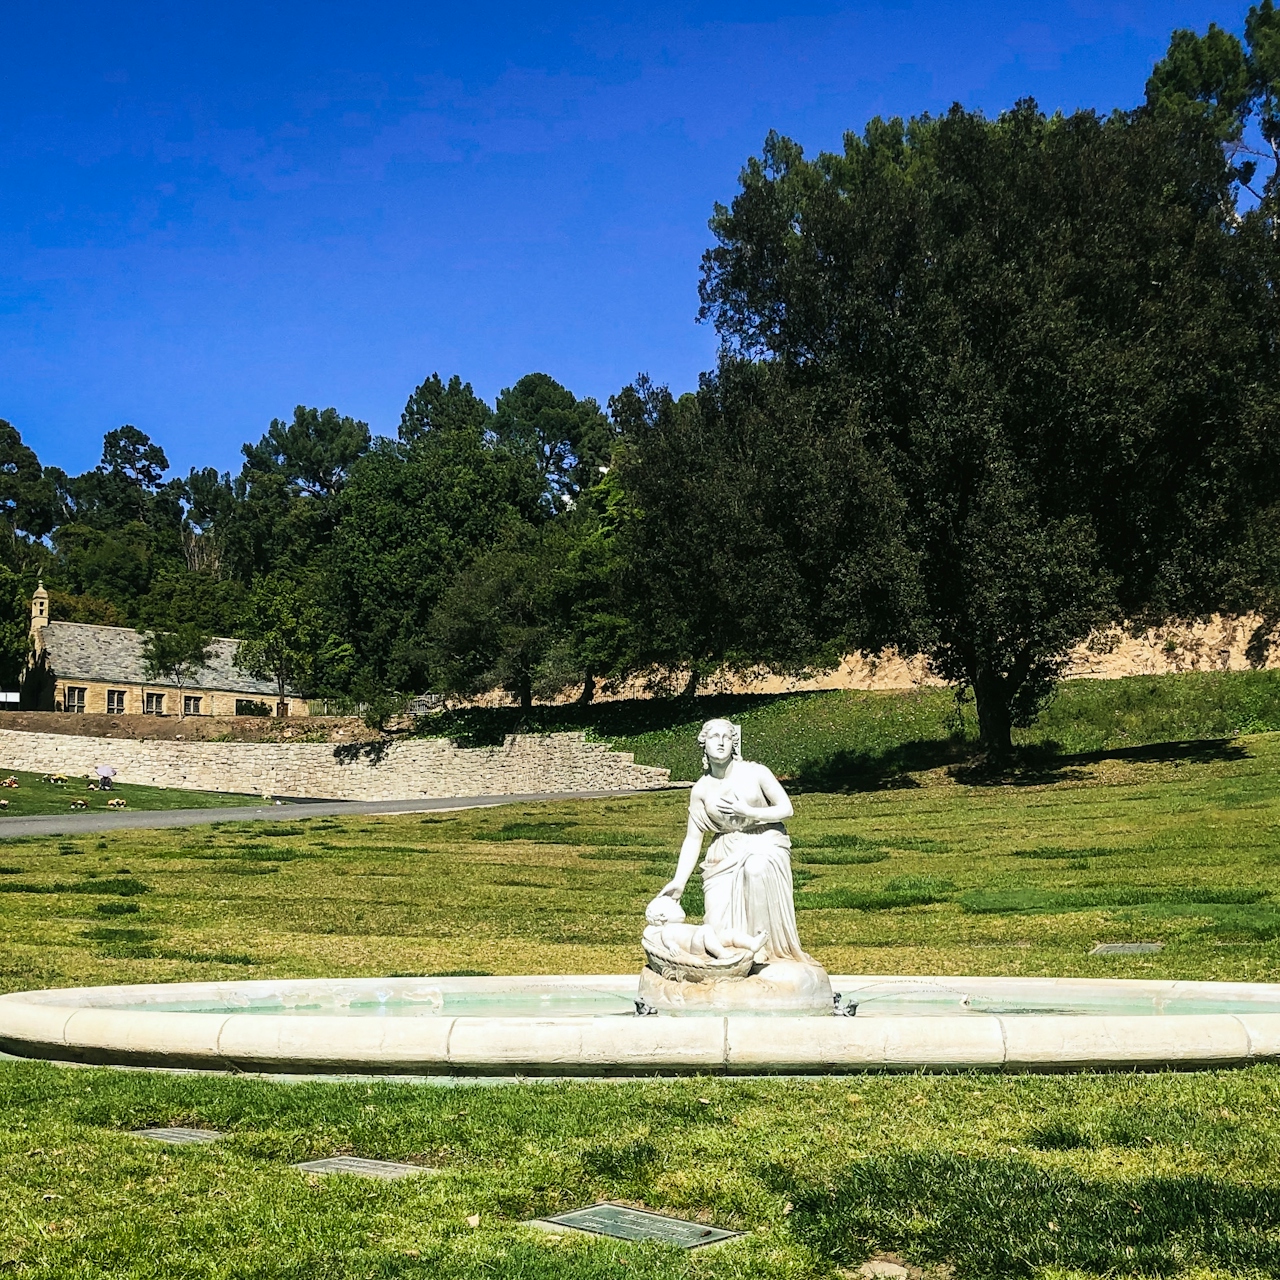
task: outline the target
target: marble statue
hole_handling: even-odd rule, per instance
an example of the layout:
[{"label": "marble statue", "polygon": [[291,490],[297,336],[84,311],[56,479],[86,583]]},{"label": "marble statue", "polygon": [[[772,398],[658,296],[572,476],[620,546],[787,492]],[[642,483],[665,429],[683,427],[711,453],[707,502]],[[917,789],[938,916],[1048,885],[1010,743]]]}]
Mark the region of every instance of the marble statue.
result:
[{"label": "marble statue", "polygon": [[[794,812],[784,789],[767,767],[741,758],[741,727],[720,718],[706,722],[699,735],[705,772],[691,790],[687,828],[674,876],[647,908],[642,944],[649,962],[641,975],[640,1002],[660,1012],[740,1009],[747,1012],[832,1013],[832,994],[826,972],[800,945],[794,905],[789,840],[784,823]],[[701,867],[705,907],[703,925],[686,924],[679,900],[696,866],[707,834],[713,836]]]}]

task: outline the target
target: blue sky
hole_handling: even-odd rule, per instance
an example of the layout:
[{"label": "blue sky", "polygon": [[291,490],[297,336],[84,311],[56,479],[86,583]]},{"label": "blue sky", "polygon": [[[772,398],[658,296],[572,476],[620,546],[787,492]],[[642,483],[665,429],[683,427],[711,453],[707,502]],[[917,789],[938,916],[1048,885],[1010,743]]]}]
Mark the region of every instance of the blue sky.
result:
[{"label": "blue sky", "polygon": [[1066,0],[1053,4],[884,0],[852,4],[460,5],[294,2],[6,4],[0,20],[0,411],[46,461],[77,472],[97,463],[103,432],[130,421],[161,443],[179,472],[194,464],[239,469],[238,449],[298,403],[337,407],[392,435],[409,392],[429,372],[459,373],[487,398],[534,369],[602,400],[642,370],[680,391],[714,361],[715,333],[696,323],[698,267],[713,201],[733,198],[738,170],[772,127],[799,140],[810,153],[839,146],[842,133],[875,116],[944,110],[953,100],[994,113],[1029,94],[1049,108],[1133,106],[1175,26],[1241,28],[1247,4],[1189,0]]}]

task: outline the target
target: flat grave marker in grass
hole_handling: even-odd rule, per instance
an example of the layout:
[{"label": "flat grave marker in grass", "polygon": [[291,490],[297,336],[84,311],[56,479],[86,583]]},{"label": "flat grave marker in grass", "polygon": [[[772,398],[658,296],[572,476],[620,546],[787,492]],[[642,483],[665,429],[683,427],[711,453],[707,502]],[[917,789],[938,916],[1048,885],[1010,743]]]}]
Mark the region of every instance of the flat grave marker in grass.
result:
[{"label": "flat grave marker in grass", "polygon": [[218,1131],[181,1127],[158,1127],[131,1131],[131,1136],[142,1138],[168,1145],[204,1145],[218,1141],[225,1135]]},{"label": "flat grave marker in grass", "polygon": [[1157,953],[1163,949],[1164,943],[1160,942],[1126,942],[1124,943],[1099,943],[1090,950],[1089,955],[1121,955]]},{"label": "flat grave marker in grass", "polygon": [[543,1219],[536,1219],[530,1224],[548,1230],[571,1230],[636,1242],[651,1241],[692,1249],[720,1243],[743,1234],[607,1202],[600,1203]]},{"label": "flat grave marker in grass", "polygon": [[395,1180],[429,1174],[436,1174],[440,1170],[404,1163],[368,1159],[351,1156],[335,1156],[318,1160],[299,1163],[291,1167],[304,1172],[323,1175],[336,1174],[346,1174],[359,1177],[383,1180]]}]

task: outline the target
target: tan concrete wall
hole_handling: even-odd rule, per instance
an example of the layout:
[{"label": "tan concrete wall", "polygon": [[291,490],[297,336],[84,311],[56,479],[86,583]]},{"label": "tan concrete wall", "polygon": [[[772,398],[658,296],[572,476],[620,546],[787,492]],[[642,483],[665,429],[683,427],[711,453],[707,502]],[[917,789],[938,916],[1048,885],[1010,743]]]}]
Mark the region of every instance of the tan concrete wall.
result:
[{"label": "tan concrete wall", "polygon": [[119,781],[166,787],[290,797],[378,800],[585,790],[653,789],[668,785],[669,771],[635,764],[632,755],[584,740],[583,734],[511,735],[500,748],[459,748],[440,738],[390,743],[379,760],[360,754],[348,762],[335,756],[334,745],[323,743],[237,743],[150,741],[0,730],[0,768],[86,776],[100,763],[116,768]]},{"label": "tan concrete wall", "polygon": [[[1074,648],[1069,655],[1065,677],[1105,679],[1196,671],[1247,670],[1252,667],[1245,652],[1249,639],[1262,620],[1256,615],[1212,615],[1208,620],[1185,623],[1172,622],[1134,635],[1120,629],[1099,633]],[[838,690],[893,691],[946,684],[930,670],[926,659],[921,654],[907,657],[891,649],[876,655],[847,655],[837,667],[804,678],[775,675],[763,669],[745,673],[724,672],[707,678],[700,687],[702,693],[745,693],[766,694]],[[654,673],[600,693],[597,701],[649,696]],[[679,670],[658,683],[669,691],[682,688],[688,673]],[[1264,664],[1267,669],[1280,668],[1280,647],[1273,647]],[[510,702],[505,695],[480,700],[498,704]],[[571,689],[562,701],[573,701],[578,692]]]},{"label": "tan concrete wall", "polygon": [[[1213,615],[1207,621],[1184,624],[1173,622],[1147,630],[1135,636],[1118,629],[1095,635],[1072,651],[1066,677],[1107,679],[1128,676],[1169,674],[1193,671],[1242,671],[1252,668],[1246,650],[1251,636],[1263,620],[1256,615]],[[1263,666],[1269,669],[1280,667],[1280,645],[1270,651]]]}]

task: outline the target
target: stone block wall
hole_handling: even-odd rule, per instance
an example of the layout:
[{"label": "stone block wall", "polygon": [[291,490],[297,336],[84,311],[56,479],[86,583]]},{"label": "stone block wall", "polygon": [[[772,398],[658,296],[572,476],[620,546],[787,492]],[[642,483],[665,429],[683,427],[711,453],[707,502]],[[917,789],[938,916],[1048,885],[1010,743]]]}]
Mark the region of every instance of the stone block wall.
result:
[{"label": "stone block wall", "polygon": [[386,800],[590,790],[656,789],[669,785],[669,770],[635,764],[632,755],[586,740],[584,734],[509,735],[502,746],[462,749],[441,738],[392,742],[378,755],[323,743],[240,743],[152,741],[0,730],[0,769],[86,776],[100,763],[116,768],[120,782],[196,790],[234,792],[283,797],[365,800]]}]

